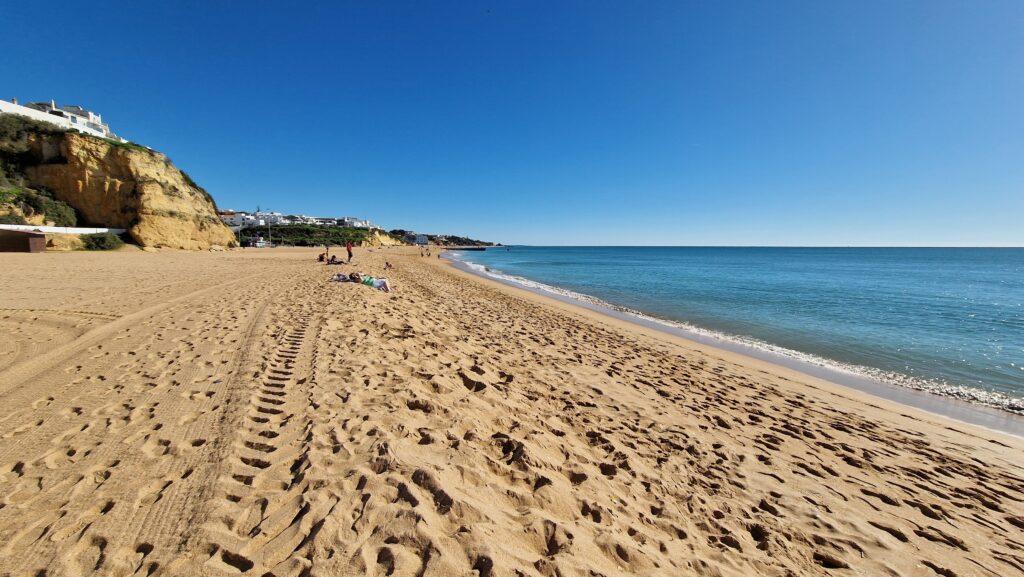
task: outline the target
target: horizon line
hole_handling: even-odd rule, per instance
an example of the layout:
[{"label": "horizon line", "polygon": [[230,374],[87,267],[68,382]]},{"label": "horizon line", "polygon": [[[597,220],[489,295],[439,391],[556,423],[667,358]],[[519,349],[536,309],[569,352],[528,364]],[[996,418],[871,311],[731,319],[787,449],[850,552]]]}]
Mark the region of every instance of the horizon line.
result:
[{"label": "horizon line", "polygon": [[621,245],[611,244],[607,245],[591,244],[531,244],[517,243],[515,244],[496,244],[491,247],[573,248],[848,248],[852,249],[859,248],[874,248],[878,249],[897,248],[938,249],[1024,249],[1024,245],[729,245],[725,244],[717,245]]}]

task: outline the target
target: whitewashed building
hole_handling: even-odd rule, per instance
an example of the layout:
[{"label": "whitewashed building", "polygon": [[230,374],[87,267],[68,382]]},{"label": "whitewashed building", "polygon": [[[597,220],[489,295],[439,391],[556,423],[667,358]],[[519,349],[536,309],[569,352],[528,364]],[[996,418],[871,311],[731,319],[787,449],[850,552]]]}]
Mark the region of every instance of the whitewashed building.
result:
[{"label": "whitewashed building", "polygon": [[339,226],[355,228],[377,228],[370,221],[353,217],[342,217],[337,220]]},{"label": "whitewashed building", "polygon": [[219,213],[222,221],[230,227],[262,226],[273,225],[304,224],[358,228],[378,228],[368,220],[351,217],[317,217],[306,215],[286,215],[278,212],[259,211],[252,213],[242,211],[224,210]]},{"label": "whitewashed building", "polygon": [[244,212],[238,212],[230,210],[225,210],[218,213],[221,220],[228,227],[234,229],[239,229],[247,227],[261,226],[265,226],[266,222],[262,219],[252,214]]},{"label": "whitewashed building", "polygon": [[86,134],[123,142],[128,142],[113,133],[100,115],[76,105],[70,105],[58,106],[55,101],[28,103],[24,105],[18,104],[17,99],[10,101],[0,100],[0,113],[14,114],[53,124],[61,128],[78,131]]},{"label": "whitewashed building", "polygon": [[267,224],[273,225],[292,224],[293,220],[289,217],[279,212],[274,212],[260,211],[255,213],[255,217],[263,220]]}]

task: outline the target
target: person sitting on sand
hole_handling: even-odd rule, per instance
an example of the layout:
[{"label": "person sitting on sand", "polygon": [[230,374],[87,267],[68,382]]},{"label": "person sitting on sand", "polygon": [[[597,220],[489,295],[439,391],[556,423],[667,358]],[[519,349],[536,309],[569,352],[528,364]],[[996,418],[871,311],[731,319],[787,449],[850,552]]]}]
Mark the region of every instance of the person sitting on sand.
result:
[{"label": "person sitting on sand", "polygon": [[336,255],[331,255],[330,259],[327,262],[328,265],[333,265],[344,264],[339,260]]},{"label": "person sitting on sand", "polygon": [[394,267],[391,263],[386,261],[385,264],[385,270],[390,270],[394,269]]},{"label": "person sitting on sand", "polygon": [[325,253],[320,253],[318,257],[318,262],[325,262],[326,258],[326,257]]}]

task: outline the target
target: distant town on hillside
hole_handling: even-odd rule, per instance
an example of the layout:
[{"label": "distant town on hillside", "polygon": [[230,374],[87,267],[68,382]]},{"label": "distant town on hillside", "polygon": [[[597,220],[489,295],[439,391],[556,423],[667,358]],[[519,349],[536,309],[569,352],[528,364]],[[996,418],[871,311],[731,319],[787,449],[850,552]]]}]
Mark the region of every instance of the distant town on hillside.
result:
[{"label": "distant town on hillside", "polygon": [[368,220],[354,217],[328,217],[286,214],[279,212],[258,210],[249,212],[226,209],[217,211],[221,220],[238,235],[244,245],[263,246],[272,242],[310,246],[363,238],[362,234],[353,234],[341,232],[331,233],[332,229],[355,229],[367,231],[378,231],[406,243],[416,245],[465,246],[495,246],[495,243],[454,235],[425,234],[403,229],[392,229],[387,231]]},{"label": "distant town on hillside", "polygon": [[382,229],[368,220],[352,217],[319,217],[304,215],[293,215],[267,211],[244,212],[227,209],[218,211],[221,220],[228,226],[234,229],[250,227],[273,225],[291,225],[298,224],[332,226],[337,226],[349,228]]}]

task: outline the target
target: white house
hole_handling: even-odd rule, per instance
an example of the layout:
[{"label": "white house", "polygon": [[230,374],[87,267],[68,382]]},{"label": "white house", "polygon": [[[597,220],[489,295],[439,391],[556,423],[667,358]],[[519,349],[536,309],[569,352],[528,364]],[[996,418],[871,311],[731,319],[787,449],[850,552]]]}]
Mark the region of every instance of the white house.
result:
[{"label": "white house", "polygon": [[11,101],[0,100],[0,113],[14,114],[53,124],[64,129],[71,129],[94,136],[125,142],[128,142],[111,132],[108,125],[103,122],[100,115],[76,105],[58,106],[55,101],[30,103],[23,105],[18,104],[16,98]]},{"label": "white house", "polygon": [[274,225],[285,224],[292,224],[292,219],[279,212],[274,212],[260,211],[255,213],[255,218],[263,219],[266,224]]},{"label": "white house", "polygon": [[220,218],[225,225],[237,231],[242,228],[250,227],[265,226],[266,222],[262,219],[248,213],[229,210],[223,210],[218,213]]},{"label": "white house", "polygon": [[375,228],[370,221],[353,217],[342,217],[337,220],[340,226],[355,228]]}]

